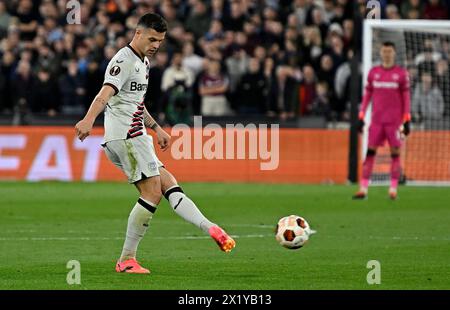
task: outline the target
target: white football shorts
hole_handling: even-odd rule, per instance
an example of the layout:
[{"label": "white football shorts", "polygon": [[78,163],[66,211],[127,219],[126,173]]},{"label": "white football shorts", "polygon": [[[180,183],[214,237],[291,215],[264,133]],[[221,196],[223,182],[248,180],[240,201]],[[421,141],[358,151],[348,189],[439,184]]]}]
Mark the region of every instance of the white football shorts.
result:
[{"label": "white football shorts", "polygon": [[128,183],[133,183],[149,177],[160,175],[159,168],[164,166],[156,155],[153,143],[153,138],[149,135],[142,135],[137,137],[128,139],[114,140],[108,142],[102,145],[108,158],[118,167],[124,172],[128,179]]}]

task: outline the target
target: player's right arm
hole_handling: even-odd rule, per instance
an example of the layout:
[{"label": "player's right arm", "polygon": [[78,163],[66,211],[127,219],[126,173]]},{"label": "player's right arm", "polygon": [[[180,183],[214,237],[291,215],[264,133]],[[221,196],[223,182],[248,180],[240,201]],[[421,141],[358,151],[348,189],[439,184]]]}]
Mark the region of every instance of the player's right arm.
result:
[{"label": "player's right arm", "polygon": [[358,117],[359,119],[358,129],[361,133],[363,128],[365,115],[367,109],[373,94],[373,83],[372,73],[373,69],[371,69],[368,74],[367,81],[364,93],[363,98]]},{"label": "player's right arm", "polygon": [[89,135],[92,129],[94,123],[97,117],[104,109],[108,101],[115,93],[115,89],[109,85],[103,85],[103,86],[91,104],[90,108],[83,119],[77,123],[75,127],[78,138],[82,141]]},{"label": "player's right arm", "polygon": [[103,86],[93,101],[83,120],[77,123],[75,127],[78,138],[82,141],[89,135],[96,118],[105,108],[111,97],[117,95],[117,94],[129,77],[131,71],[134,63],[131,60],[124,57],[119,54],[116,54],[109,63],[105,73],[105,77]]}]

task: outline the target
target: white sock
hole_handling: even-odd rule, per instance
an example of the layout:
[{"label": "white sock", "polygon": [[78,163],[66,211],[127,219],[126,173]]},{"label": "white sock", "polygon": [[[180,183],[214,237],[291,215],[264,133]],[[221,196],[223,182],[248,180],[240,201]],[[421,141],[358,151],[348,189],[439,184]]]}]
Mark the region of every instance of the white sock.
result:
[{"label": "white sock", "polygon": [[143,198],[139,198],[139,199],[130,213],[128,220],[128,224],[127,228],[126,237],[120,259],[120,261],[124,261],[136,257],[136,253],[139,243],[145,234],[148,228],[149,224],[154,212],[156,211],[156,206],[155,204],[145,200]]},{"label": "white sock", "polygon": [[208,220],[200,211],[193,201],[186,196],[183,192],[179,186],[174,186],[166,191],[165,196],[175,213],[182,217],[185,220],[193,224],[201,229],[206,233],[208,233],[210,227],[217,225]]}]

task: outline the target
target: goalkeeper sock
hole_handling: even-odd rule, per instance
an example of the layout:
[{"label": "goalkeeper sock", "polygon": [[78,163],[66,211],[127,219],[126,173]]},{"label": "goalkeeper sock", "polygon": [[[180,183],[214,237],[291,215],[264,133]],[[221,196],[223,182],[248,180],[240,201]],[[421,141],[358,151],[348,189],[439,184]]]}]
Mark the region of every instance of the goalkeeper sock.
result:
[{"label": "goalkeeper sock", "polygon": [[208,234],[209,228],[216,225],[208,220],[200,211],[192,200],[187,197],[182,190],[178,185],[176,185],[168,189],[164,194],[165,197],[169,202],[175,213],[181,217],[185,220],[193,224],[201,229]]},{"label": "goalkeeper sock", "polygon": [[121,262],[136,257],[136,253],[139,243],[145,234],[148,228],[150,220],[151,220],[153,215],[156,210],[156,204],[147,201],[140,197],[138,201],[130,213],[128,220],[128,224],[127,228],[126,237],[120,259]]},{"label": "goalkeeper sock", "polygon": [[360,186],[361,190],[367,192],[368,187],[373,168],[375,160],[375,154],[370,153],[368,152],[363,164],[363,169],[362,178]]},{"label": "goalkeeper sock", "polygon": [[397,154],[393,155],[391,155],[392,160],[391,163],[391,189],[395,189],[394,190],[398,187],[398,184],[401,172],[400,159],[399,155]]}]

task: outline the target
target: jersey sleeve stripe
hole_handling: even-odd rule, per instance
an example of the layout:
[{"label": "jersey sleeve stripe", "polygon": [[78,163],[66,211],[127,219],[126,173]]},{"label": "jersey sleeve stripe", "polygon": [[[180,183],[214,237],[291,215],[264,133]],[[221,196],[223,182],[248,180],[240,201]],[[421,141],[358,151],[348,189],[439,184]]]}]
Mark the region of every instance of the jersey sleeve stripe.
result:
[{"label": "jersey sleeve stripe", "polygon": [[117,94],[119,91],[117,87],[111,83],[105,83],[102,85],[106,85],[112,87],[114,90],[115,91],[114,96],[117,95]]}]

